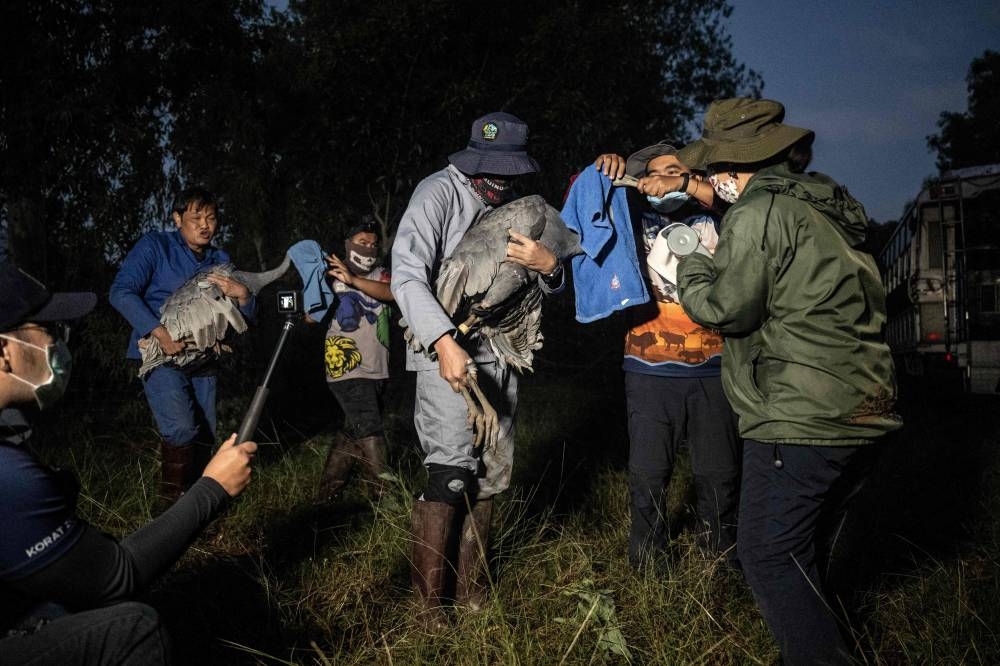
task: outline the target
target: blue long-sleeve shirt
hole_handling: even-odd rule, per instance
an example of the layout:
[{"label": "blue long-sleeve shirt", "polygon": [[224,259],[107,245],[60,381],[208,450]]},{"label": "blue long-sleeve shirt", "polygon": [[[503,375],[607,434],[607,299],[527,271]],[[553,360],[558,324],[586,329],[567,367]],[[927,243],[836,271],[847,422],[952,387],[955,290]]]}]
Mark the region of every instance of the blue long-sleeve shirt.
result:
[{"label": "blue long-sleeve shirt", "polygon": [[[160,325],[160,308],[173,292],[196,273],[212,266],[230,262],[227,252],[212,246],[207,247],[200,258],[195,255],[177,231],[164,232],[149,232],[142,237],[127,255],[110,288],[109,297],[111,305],[121,313],[133,328],[125,357],[139,360],[138,340]],[[257,307],[255,298],[252,293],[246,304],[239,309],[249,319]]]}]

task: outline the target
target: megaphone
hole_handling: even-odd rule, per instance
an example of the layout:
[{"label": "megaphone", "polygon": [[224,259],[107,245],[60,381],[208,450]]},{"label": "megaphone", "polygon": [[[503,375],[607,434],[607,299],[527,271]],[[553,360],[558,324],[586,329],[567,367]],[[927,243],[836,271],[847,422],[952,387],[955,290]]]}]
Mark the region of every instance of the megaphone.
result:
[{"label": "megaphone", "polygon": [[675,289],[677,282],[676,272],[679,264],[679,258],[698,252],[710,256],[711,254],[700,242],[696,231],[682,223],[673,223],[663,228],[658,234],[647,257],[647,265]]}]

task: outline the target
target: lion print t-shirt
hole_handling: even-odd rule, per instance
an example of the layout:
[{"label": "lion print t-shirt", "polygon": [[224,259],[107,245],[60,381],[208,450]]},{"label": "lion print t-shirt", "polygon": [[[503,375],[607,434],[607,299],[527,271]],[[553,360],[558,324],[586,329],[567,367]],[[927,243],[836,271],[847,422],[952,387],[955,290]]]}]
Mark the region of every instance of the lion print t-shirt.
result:
[{"label": "lion print t-shirt", "polygon": [[[388,305],[338,281],[333,281],[333,288],[336,298],[334,312],[326,336],[324,357],[327,381],[333,382],[349,379],[384,379],[389,377],[388,354],[391,309]],[[391,274],[382,267],[377,267],[363,278],[389,283]]]},{"label": "lion print t-shirt", "polygon": [[[702,377],[719,376],[721,372],[722,336],[716,331],[701,326],[690,319],[677,300],[676,292],[668,286],[664,287],[664,280],[647,266],[653,300],[629,310],[630,324],[625,340],[623,369],[629,372],[670,377]],[[715,220],[707,215],[698,215],[681,221],[698,232],[703,245],[713,249],[718,236]],[[647,254],[660,230],[671,222],[653,214],[643,214],[642,219],[642,234],[644,247]]]}]

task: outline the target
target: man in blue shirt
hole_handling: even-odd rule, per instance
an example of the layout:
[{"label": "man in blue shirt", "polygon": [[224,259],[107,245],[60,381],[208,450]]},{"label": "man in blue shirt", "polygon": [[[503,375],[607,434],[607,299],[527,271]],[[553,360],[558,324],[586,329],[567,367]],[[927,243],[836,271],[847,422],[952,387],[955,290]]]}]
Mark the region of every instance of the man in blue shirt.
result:
[{"label": "man in blue shirt", "polygon": [[[110,289],[110,302],[133,326],[126,357],[138,360],[143,338],[155,337],[168,357],[177,354],[184,348],[184,342],[172,339],[165,326],[160,323],[160,308],[173,292],[195,274],[212,266],[229,262],[229,255],[211,244],[219,225],[216,198],[205,189],[194,187],[181,191],[174,200],[172,215],[177,231],[146,233],[127,255]],[[160,495],[168,503],[175,501],[200,473],[215,441],[216,417],[216,380],[214,363],[190,369],[180,369],[170,364],[160,365],[143,378],[145,394],[162,438]],[[234,279],[213,275],[207,278],[219,286],[225,296],[236,299],[243,315],[249,317],[255,309],[255,298],[247,287]]]}]

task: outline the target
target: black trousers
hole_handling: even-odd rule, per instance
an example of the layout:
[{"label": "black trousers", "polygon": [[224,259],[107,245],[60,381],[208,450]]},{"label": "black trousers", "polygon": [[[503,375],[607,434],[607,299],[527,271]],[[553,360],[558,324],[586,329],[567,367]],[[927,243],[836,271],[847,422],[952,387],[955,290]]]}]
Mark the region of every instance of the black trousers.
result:
[{"label": "black trousers", "polygon": [[369,436],[383,434],[382,402],[386,381],[373,379],[357,378],[327,383],[328,387],[344,412],[344,430],[349,437],[359,439]]},{"label": "black trousers", "polygon": [[10,635],[0,640],[0,664],[14,666],[86,666],[99,664],[129,666],[159,666],[171,663],[170,640],[154,609],[141,603],[127,602],[104,608],[66,615],[45,624],[32,633]]},{"label": "black trousers", "polygon": [[681,443],[686,440],[690,451],[697,498],[696,509],[703,528],[698,539],[710,552],[734,554],[740,471],[740,443],[732,410],[724,394],[720,378],[671,378],[625,372],[625,383],[629,437],[629,481],[631,501],[631,524],[629,540],[629,560],[637,566],[646,555],[662,550],[666,545],[668,533],[665,504],[666,494]]},{"label": "black trousers", "polygon": [[849,501],[861,487],[879,449],[876,445],[848,446],[778,445],[746,439],[744,446],[742,488],[739,512],[738,551],[745,577],[768,626],[779,643],[784,665],[851,664],[851,652],[841,637],[837,618],[824,596],[819,563],[825,556],[826,537],[839,523]]}]

